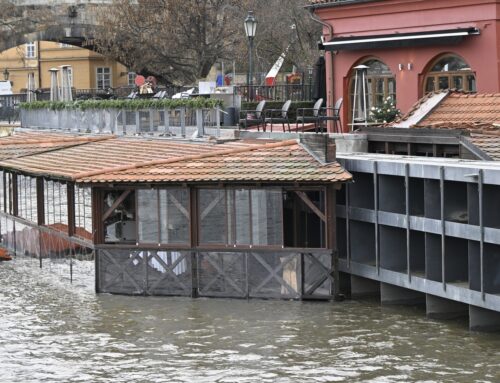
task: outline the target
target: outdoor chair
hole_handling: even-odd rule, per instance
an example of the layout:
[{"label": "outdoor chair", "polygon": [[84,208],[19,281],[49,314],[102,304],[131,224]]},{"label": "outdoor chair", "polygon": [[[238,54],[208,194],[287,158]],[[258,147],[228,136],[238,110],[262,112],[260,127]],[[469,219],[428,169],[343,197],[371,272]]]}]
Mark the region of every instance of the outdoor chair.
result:
[{"label": "outdoor chair", "polygon": [[271,123],[271,131],[272,133],[273,124],[282,124],[283,132],[285,132],[285,122],[288,126],[288,130],[290,133],[290,124],[288,114],[289,109],[291,104],[291,100],[287,100],[283,105],[281,109],[272,109],[266,110],[266,116],[264,122],[264,131],[266,130],[267,124]]},{"label": "outdoor chair", "polygon": [[318,123],[319,111],[323,103],[323,99],[321,98],[316,101],[313,108],[298,108],[297,111],[296,123],[298,131],[299,124],[302,124],[302,130],[304,133],[304,125],[307,123],[314,123],[315,131],[317,134],[318,130]]},{"label": "outdoor chair", "polygon": [[[341,134],[341,127],[340,110],[343,102],[343,98],[339,98],[336,102],[334,107],[326,107],[320,108],[319,112],[318,121],[318,128],[322,128],[322,122],[327,121],[334,121],[334,131]],[[327,113],[331,110],[330,114]]]},{"label": "outdoor chair", "polygon": [[245,129],[256,125],[259,132],[262,125],[264,131],[265,131],[264,118],[264,113],[263,111],[265,107],[266,101],[264,100],[259,102],[255,110],[241,110],[240,113],[239,125]]}]

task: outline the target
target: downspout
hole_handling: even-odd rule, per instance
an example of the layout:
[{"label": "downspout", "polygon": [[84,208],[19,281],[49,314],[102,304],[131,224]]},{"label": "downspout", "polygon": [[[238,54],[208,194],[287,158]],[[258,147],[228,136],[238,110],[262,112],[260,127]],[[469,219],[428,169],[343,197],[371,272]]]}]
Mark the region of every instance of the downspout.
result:
[{"label": "downspout", "polygon": [[[334,34],[334,29],[332,25],[323,21],[316,16],[314,12],[314,8],[309,8],[310,14],[311,19],[327,28],[328,28],[329,32],[328,39],[332,39]],[[335,90],[333,81],[334,79],[334,52],[330,51],[331,60],[332,82],[331,94],[332,94],[330,103],[332,104],[326,107],[333,108],[335,101]],[[331,121],[327,123],[331,124]]]}]

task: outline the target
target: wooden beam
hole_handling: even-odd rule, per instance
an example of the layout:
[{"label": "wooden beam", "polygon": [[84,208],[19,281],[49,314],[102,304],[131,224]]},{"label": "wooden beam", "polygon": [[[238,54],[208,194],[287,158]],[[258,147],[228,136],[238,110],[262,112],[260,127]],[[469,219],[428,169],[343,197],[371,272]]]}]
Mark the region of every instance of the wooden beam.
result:
[{"label": "wooden beam", "polygon": [[133,190],[125,190],[116,200],[108,210],[103,214],[102,219],[103,223],[113,212],[129,195],[132,191]]},{"label": "wooden beam", "polygon": [[168,193],[168,189],[167,188],[168,197],[174,204],[177,208],[185,217],[189,219],[190,218],[188,210],[175,198],[172,194]]},{"label": "wooden beam", "polygon": [[74,236],[75,232],[75,184],[71,182],[67,184],[67,197],[68,231],[68,235],[70,236]]},{"label": "wooden beam", "polygon": [[308,207],[326,224],[326,217],[324,213],[320,211],[317,207],[309,198],[304,191],[295,191],[295,192]]},{"label": "wooden beam", "polygon": [[221,200],[224,196],[225,198],[225,193],[221,193],[218,197],[213,200],[204,210],[201,214],[200,217],[200,221],[202,221],[212,210]]},{"label": "wooden beam", "polygon": [[44,195],[44,181],[42,177],[37,177],[36,180],[36,187],[37,209],[37,221],[38,225],[44,225],[45,223],[45,207],[44,200],[45,202]]}]

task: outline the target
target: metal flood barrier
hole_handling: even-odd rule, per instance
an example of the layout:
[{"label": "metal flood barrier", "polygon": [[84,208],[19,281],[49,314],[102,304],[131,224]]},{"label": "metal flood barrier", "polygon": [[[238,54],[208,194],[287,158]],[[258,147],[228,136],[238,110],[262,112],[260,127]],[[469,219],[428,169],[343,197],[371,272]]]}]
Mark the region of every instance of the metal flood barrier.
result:
[{"label": "metal flood barrier", "polygon": [[96,272],[98,292],[139,295],[156,295],[247,298],[308,299],[331,299],[333,291],[332,262],[332,252],[320,251],[295,253],[291,252],[229,252],[214,251],[206,252],[145,250],[97,249],[97,268]]}]

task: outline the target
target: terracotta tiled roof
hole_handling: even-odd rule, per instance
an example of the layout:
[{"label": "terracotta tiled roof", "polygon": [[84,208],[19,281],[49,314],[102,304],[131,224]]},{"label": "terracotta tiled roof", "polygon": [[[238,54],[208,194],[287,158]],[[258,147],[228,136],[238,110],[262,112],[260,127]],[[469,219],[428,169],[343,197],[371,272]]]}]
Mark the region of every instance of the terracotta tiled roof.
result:
[{"label": "terracotta tiled roof", "polygon": [[469,141],[494,161],[500,161],[500,135],[476,134],[471,134],[471,136],[466,138]]},{"label": "terracotta tiled roof", "polygon": [[89,142],[84,145],[74,146],[59,150],[53,150],[49,152],[1,161],[0,166],[32,174],[52,176],[60,178],[73,179],[75,175],[85,172],[99,172],[133,164],[187,155],[204,153],[223,148],[234,148],[256,144],[244,143],[239,141],[222,144],[208,143],[187,143],[170,139],[126,138],[122,137],[95,142]]},{"label": "terracotta tiled roof", "polygon": [[315,159],[295,140],[286,141],[244,148],[208,153],[195,156],[174,158],[153,164],[92,175],[83,175],[76,180],[79,182],[220,182],[343,182],[351,180],[352,176],[336,162],[322,165]]},{"label": "terracotta tiled roof", "polygon": [[349,180],[353,177],[337,163],[322,164],[309,154],[296,140],[282,141],[255,140],[247,141],[243,140],[231,141],[221,144],[206,141],[198,143],[167,139],[156,139],[115,137],[111,139],[94,142],[87,142],[83,145],[68,147],[37,154],[0,161],[0,166],[34,175],[40,175],[89,183],[98,182],[236,182],[340,182]]},{"label": "terracotta tiled roof", "polygon": [[0,160],[26,156],[78,145],[105,140],[112,138],[114,136],[86,136],[72,135],[61,133],[20,132],[17,132],[13,135],[0,138]]},{"label": "terracotta tiled roof", "polygon": [[418,125],[431,125],[441,123],[472,123],[491,124],[500,123],[500,94],[469,94],[458,92],[450,92],[450,94],[437,105],[432,112],[427,115]]}]

